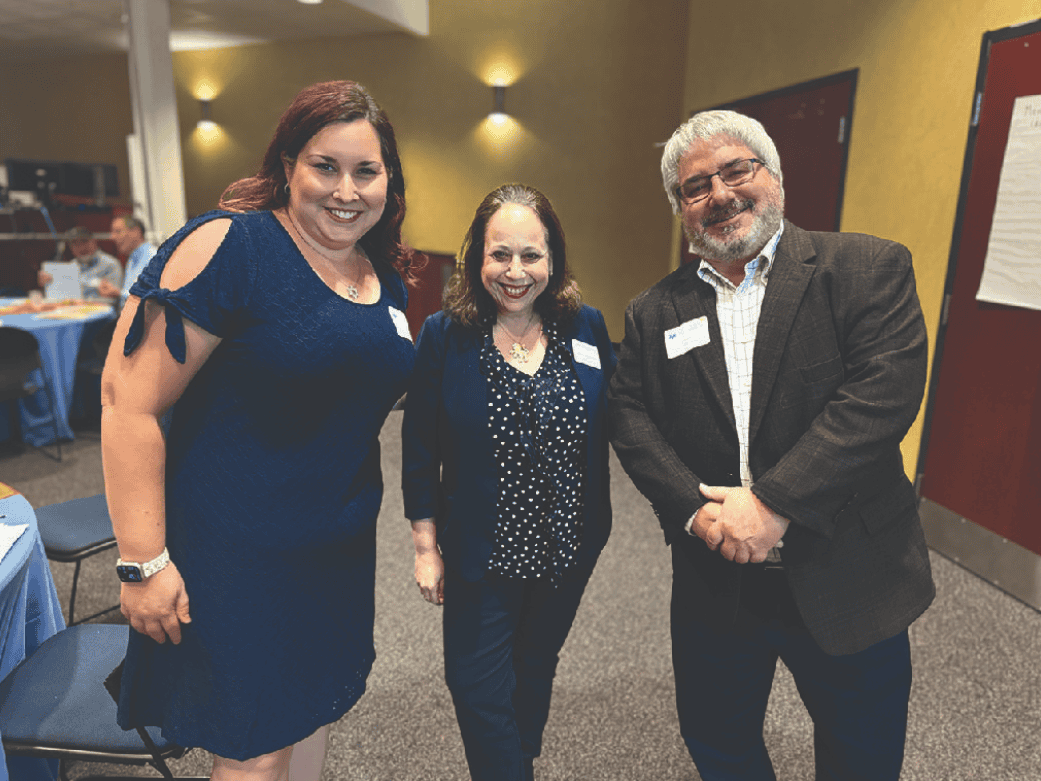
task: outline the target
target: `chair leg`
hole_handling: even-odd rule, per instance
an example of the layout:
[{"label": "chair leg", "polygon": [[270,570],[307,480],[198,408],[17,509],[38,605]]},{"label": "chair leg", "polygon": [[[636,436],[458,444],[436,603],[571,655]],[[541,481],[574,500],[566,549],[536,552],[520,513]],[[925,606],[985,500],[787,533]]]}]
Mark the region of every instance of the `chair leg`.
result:
[{"label": "chair leg", "polygon": [[118,604],[97,612],[89,616],[80,619],[76,624],[80,624],[88,622],[94,619],[120,609],[122,605]]},{"label": "chair leg", "polygon": [[154,742],[148,734],[144,727],[137,726],[136,729],[149,752],[152,754],[153,759],[150,764],[166,779],[174,779],[174,776],[161,756]]},{"label": "chair leg", "polygon": [[17,448],[20,453],[25,447],[21,425],[19,399],[15,399],[5,403],[8,409],[9,423],[9,440],[13,447]]},{"label": "chair leg", "polygon": [[69,605],[69,618],[66,626],[71,626],[87,622],[121,608],[121,603],[97,612],[78,621],[74,620],[74,609],[78,586],[78,579],[80,572],[80,568],[83,560],[76,560]]},{"label": "chair leg", "polygon": [[74,608],[81,563],[81,560],[77,560],[75,563],[69,609],[69,617],[68,626],[72,626],[75,625],[74,616]]},{"label": "chair leg", "polygon": [[55,460],[61,463],[61,440],[57,426],[57,418],[55,406],[55,395],[52,387],[48,387],[47,390],[50,403],[52,418],[52,425],[55,436],[55,444],[57,452]]}]

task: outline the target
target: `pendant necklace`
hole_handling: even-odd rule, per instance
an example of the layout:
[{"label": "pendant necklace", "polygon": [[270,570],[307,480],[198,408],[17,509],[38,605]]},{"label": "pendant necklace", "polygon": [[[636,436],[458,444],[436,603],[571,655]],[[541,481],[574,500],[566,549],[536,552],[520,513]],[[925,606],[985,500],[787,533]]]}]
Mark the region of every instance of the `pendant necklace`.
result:
[{"label": "pendant necklace", "polygon": [[[287,206],[285,212],[288,220],[296,233],[304,244],[331,263],[336,269],[336,261],[316,248],[312,243],[305,238],[296,224]],[[359,288],[348,279],[347,281],[346,297],[352,302],[358,302],[360,295]]]},{"label": "pendant necklace", "polygon": [[523,343],[534,317],[527,325],[524,332],[521,337],[514,337],[505,326],[497,322],[496,324],[501,330],[508,337],[511,344],[509,351],[509,355],[512,360],[521,363],[527,363],[530,358],[535,345],[541,337],[542,329],[541,322],[538,326],[536,339],[531,348],[526,347]]}]

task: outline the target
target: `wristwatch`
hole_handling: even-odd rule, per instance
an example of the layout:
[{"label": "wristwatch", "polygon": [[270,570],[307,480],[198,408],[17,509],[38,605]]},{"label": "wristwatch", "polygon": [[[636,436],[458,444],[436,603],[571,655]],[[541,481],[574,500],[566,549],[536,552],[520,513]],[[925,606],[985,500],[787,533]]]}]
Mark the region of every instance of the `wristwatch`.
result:
[{"label": "wristwatch", "polygon": [[120,581],[130,583],[139,583],[165,568],[170,562],[169,551],[165,548],[156,558],[144,563],[130,562],[119,559],[116,564],[116,572]]}]

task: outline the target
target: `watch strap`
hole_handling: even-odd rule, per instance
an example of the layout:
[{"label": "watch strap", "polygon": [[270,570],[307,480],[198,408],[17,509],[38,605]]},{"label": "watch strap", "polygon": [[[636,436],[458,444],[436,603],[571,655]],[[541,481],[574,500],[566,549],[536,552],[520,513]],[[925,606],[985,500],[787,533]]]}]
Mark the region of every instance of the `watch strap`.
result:
[{"label": "watch strap", "polygon": [[151,576],[157,573],[166,567],[170,562],[170,558],[168,549],[164,547],[163,551],[156,557],[149,561],[141,563],[126,561],[120,558],[117,562],[116,567],[129,566],[137,567],[140,571],[143,579]]}]

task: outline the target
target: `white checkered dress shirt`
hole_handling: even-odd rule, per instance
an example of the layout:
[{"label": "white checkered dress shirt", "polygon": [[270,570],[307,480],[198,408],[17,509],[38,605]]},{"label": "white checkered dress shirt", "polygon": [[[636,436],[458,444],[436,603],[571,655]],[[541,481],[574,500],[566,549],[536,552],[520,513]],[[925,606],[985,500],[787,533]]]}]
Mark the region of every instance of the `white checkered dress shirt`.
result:
[{"label": "white checkered dress shirt", "polygon": [[[753,483],[749,465],[749,429],[754,350],[758,321],[778,243],[783,229],[783,223],[756,258],[745,264],[745,278],[738,287],[702,259],[698,272],[701,279],[712,285],[716,292],[717,317],[720,327],[739,440],[739,460],[742,486],[749,487]],[[780,561],[775,548],[768,554],[768,561]]]}]

